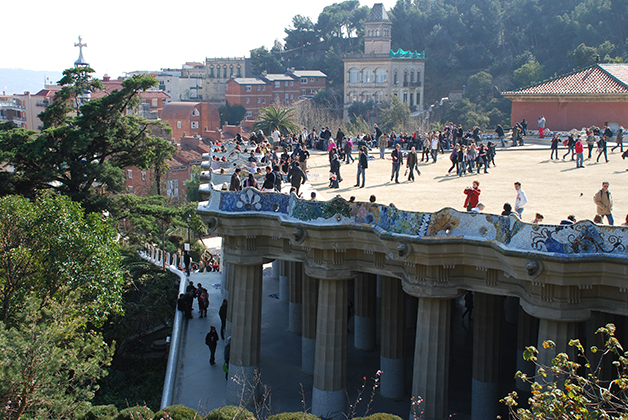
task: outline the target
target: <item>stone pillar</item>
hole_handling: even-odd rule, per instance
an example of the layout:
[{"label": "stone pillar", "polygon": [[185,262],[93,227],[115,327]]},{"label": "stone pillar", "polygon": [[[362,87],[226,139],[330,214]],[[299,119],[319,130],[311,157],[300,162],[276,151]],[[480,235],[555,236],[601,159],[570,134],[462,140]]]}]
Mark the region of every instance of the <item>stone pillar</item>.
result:
[{"label": "stone pillar", "polygon": [[[570,339],[577,338],[578,328],[578,323],[574,322],[540,319],[539,324],[539,331],[537,348],[539,352],[538,357],[538,362],[543,366],[551,366],[553,358],[560,353],[567,353],[570,359],[573,360],[575,354],[572,347],[568,346]],[[540,379],[539,383],[552,382],[560,378],[555,378],[549,369],[546,369],[547,377]],[[547,340],[551,340],[557,345],[552,349],[543,349],[543,342]]]},{"label": "stone pillar", "polygon": [[414,362],[412,396],[423,400],[419,408],[423,413],[423,420],[443,420],[448,418],[448,407],[447,409],[450,339],[450,314],[451,300],[445,299],[420,297],[419,302]]},{"label": "stone pillar", "polygon": [[259,390],[259,374],[260,352],[261,321],[262,287],[262,263],[252,265],[232,264],[233,277],[230,306],[233,320],[229,372],[229,379],[227,383],[226,400],[227,405],[239,405],[250,406],[257,399]]},{"label": "stone pillar", "polygon": [[414,296],[406,295],[406,329],[416,330],[417,317],[418,305],[418,298]]},{"label": "stone pillar", "polygon": [[495,419],[499,413],[499,374],[501,334],[501,323],[503,319],[503,313],[504,297],[475,292],[474,297],[474,306],[475,312],[473,346],[472,395],[472,411],[471,420]]},{"label": "stone pillar", "polygon": [[303,273],[303,263],[299,262],[289,262],[289,312],[289,316],[288,331],[297,335],[301,335],[302,329],[302,295],[303,283],[302,279]]},{"label": "stone pillar", "polygon": [[280,260],[277,260],[277,259],[272,262],[272,265],[271,278],[275,280],[279,280],[280,266]]},{"label": "stone pillar", "polygon": [[280,301],[288,303],[289,301],[289,262],[284,260],[280,260],[279,267],[280,265],[279,276],[279,297]]},{"label": "stone pillar", "polygon": [[303,272],[302,306],[303,304],[302,329],[302,371],[307,374],[312,375],[314,371],[315,361],[316,337],[317,318],[318,290],[319,283],[318,279],[309,276]]},{"label": "stone pillar", "polygon": [[364,273],[355,278],[355,322],[354,345],[357,349],[366,350],[371,350],[375,348],[376,342],[376,275],[372,274]]},{"label": "stone pillar", "polygon": [[335,419],[342,419],[346,404],[346,372],[347,340],[347,311],[348,289],[347,281],[320,279],[317,315],[317,324],[316,345],[312,400],[312,413],[320,418]]},{"label": "stone pillar", "polygon": [[399,279],[390,277],[383,277],[381,282],[382,296],[381,331],[381,344],[380,367],[382,372],[380,380],[380,392],[382,396],[389,398],[400,398],[404,396],[405,371],[404,366],[405,330],[405,294]]},{"label": "stone pillar", "polygon": [[[532,316],[525,312],[521,306],[519,306],[517,336],[517,351],[516,370],[525,373],[529,377],[533,377],[535,373],[535,366],[533,362],[527,361],[524,360],[523,355],[526,348],[530,346],[537,346],[539,327],[539,319]],[[521,380],[517,380],[516,383],[517,388],[524,391],[530,391],[530,385]]]}]

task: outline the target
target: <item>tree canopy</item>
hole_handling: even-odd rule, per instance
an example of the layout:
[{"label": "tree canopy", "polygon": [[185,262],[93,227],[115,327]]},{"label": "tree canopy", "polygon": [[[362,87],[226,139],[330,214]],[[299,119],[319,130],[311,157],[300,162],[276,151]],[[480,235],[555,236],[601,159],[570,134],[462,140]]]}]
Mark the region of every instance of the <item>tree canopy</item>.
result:
[{"label": "tree canopy", "polygon": [[283,134],[285,135],[299,130],[299,126],[295,123],[293,113],[294,109],[290,108],[286,108],[279,106],[271,106],[266,108],[261,109],[256,121],[252,127],[253,130],[261,130],[268,135],[276,129],[277,129]]}]

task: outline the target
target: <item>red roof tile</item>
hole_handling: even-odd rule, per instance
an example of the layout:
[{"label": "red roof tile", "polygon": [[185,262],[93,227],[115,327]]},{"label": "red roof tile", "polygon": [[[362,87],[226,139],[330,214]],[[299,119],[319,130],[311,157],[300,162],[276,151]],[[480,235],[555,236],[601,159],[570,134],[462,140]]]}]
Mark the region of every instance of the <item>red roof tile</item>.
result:
[{"label": "red roof tile", "polygon": [[628,64],[596,64],[596,65],[561,76],[555,79],[544,81],[535,85],[523,88],[513,91],[501,92],[505,96],[563,95],[604,94],[628,94]]}]

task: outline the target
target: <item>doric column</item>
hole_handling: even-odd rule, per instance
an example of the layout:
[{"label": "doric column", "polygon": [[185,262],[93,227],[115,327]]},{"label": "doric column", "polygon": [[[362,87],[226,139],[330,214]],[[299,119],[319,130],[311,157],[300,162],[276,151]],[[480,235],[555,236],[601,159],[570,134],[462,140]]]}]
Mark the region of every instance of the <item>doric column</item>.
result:
[{"label": "doric column", "polygon": [[312,413],[318,417],[332,419],[341,419],[346,405],[346,371],[347,339],[347,324],[348,316],[347,311],[348,289],[347,281],[320,279],[319,284],[315,362],[312,401]]},{"label": "doric column", "polygon": [[[539,319],[532,316],[525,312],[521,306],[519,306],[518,315],[517,340],[517,356],[516,365],[517,371],[521,371],[530,377],[533,377],[535,373],[535,366],[533,362],[527,361],[524,360],[523,355],[526,348],[530,346],[537,346],[539,330]],[[516,380],[516,386],[517,388],[524,391],[530,391],[530,385],[520,380]]]},{"label": "doric column", "polygon": [[289,262],[289,285],[290,283],[289,292],[289,319],[288,328],[289,332],[300,335],[302,330],[302,295],[303,283],[302,279],[303,273],[303,263],[299,262]]},{"label": "doric column", "polygon": [[275,280],[279,280],[280,270],[280,260],[277,259],[272,262],[272,265],[271,278]]},{"label": "doric column", "polygon": [[318,288],[319,283],[318,279],[309,276],[303,272],[303,278],[302,303],[303,307],[302,328],[302,371],[307,374],[313,375],[315,363],[316,335],[317,320]]},{"label": "doric column", "polygon": [[281,302],[289,302],[289,262],[284,260],[280,260],[279,268],[279,298]]},{"label": "doric column", "polygon": [[390,277],[382,277],[381,286],[382,293],[381,326],[381,344],[380,367],[382,372],[380,382],[380,392],[382,396],[390,398],[401,398],[404,394],[404,378],[405,374],[404,363],[405,333],[405,294],[399,279]]},{"label": "doric column", "polygon": [[236,405],[240,404],[251,405],[258,396],[260,352],[262,290],[262,263],[250,265],[232,264],[233,279],[230,290],[231,300],[228,307],[232,310],[232,323],[229,380],[227,384],[226,404]]},{"label": "doric column", "polygon": [[421,410],[422,408],[424,420],[443,420],[449,417],[447,405],[448,393],[449,358],[450,344],[450,299],[420,297],[419,302],[414,362],[412,396],[422,398]]},{"label": "doric column", "polygon": [[[578,328],[578,322],[557,321],[555,320],[540,319],[539,324],[539,331],[537,348],[539,352],[538,357],[538,362],[543,366],[551,366],[553,358],[560,353],[567,353],[570,359],[573,360],[575,354],[572,347],[568,346],[569,340],[577,338]],[[539,383],[544,384],[545,381],[552,382],[556,379],[549,369],[546,369],[547,377],[539,380]],[[552,349],[547,349],[543,348],[543,342],[547,340],[551,340],[557,345]]]},{"label": "doric column", "polygon": [[474,321],[472,387],[472,420],[495,419],[499,413],[499,375],[501,323],[503,319],[503,313],[504,297],[475,292],[474,299],[475,317]]},{"label": "doric column", "polygon": [[370,350],[375,349],[376,341],[376,275],[372,274],[364,273],[355,278],[355,322],[354,345],[357,349],[366,350]]}]

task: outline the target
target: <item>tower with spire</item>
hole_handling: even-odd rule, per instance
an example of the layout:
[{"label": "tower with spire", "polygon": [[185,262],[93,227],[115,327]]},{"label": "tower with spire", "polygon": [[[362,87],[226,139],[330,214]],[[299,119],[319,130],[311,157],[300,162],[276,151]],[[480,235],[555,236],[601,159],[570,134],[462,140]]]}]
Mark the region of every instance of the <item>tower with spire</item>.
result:
[{"label": "tower with spire", "polygon": [[87,47],[87,44],[82,43],[82,38],[80,35],[78,38],[79,42],[74,44],[75,47],[79,47],[79,55],[78,59],[74,62],[74,66],[76,67],[85,66],[89,66],[89,63],[86,62],[83,56],[83,52],[82,51],[83,47]]},{"label": "tower with spire", "polygon": [[365,31],[364,54],[388,54],[391,49],[391,44],[392,40],[391,33],[392,24],[383,6],[381,3],[376,3],[372,8],[365,24]]}]

